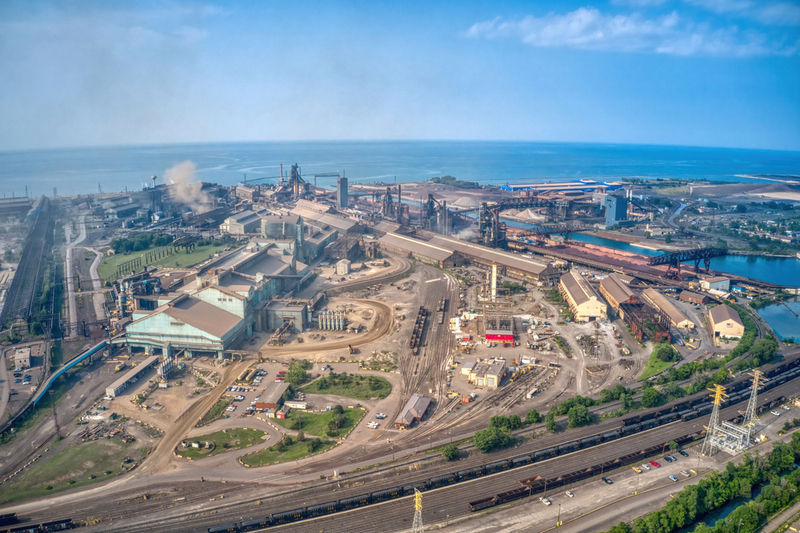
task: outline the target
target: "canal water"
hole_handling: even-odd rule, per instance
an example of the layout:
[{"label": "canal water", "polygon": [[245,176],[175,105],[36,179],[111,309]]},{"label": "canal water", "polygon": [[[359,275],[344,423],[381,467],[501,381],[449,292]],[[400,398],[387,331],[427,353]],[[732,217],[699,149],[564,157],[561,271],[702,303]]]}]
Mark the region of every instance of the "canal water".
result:
[{"label": "canal water", "polygon": [[775,333],[783,339],[792,338],[796,340],[800,340],[800,316],[800,300],[796,298],[785,302],[785,304],[771,305],[758,310],[758,314],[768,323]]},{"label": "canal water", "polygon": [[[754,256],[729,255],[729,256],[711,259],[711,269],[776,284],[800,287],[800,260],[793,258],[781,258]],[[654,256],[661,255],[665,252],[614,240],[608,239],[590,234],[573,234],[572,239],[648,256]],[[504,219],[504,222],[510,226],[521,228],[534,228],[532,224]],[[657,246],[654,241],[653,246]]]}]

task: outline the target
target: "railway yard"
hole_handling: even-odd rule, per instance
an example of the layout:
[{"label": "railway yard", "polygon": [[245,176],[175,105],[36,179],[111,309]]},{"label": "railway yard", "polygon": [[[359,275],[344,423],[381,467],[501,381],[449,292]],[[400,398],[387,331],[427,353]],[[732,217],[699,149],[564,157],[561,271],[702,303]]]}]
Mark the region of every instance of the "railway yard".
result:
[{"label": "railway yard", "polygon": [[[800,350],[775,339],[774,353],[763,362],[755,419],[747,418],[753,378],[736,364],[746,360],[734,347],[772,339],[767,325],[736,296],[714,288],[723,281],[710,275],[674,277],[675,264],[626,253],[600,255],[591,246],[550,239],[562,226],[537,230],[535,242],[496,226],[503,200],[461,210],[478,212],[479,242],[467,243],[449,236],[450,213],[434,199],[418,214],[399,202],[400,188],[358,199],[356,209],[378,211],[380,218],[369,221],[332,208],[323,215],[305,198],[265,206],[258,230],[222,236],[213,225],[191,233],[154,222],[146,231],[126,231],[82,206],[59,206],[65,239],[56,247],[66,260],[62,318],[55,301],[40,299],[46,330],[26,363],[19,346],[5,348],[4,422],[0,458],[0,531],[37,533],[79,527],[86,532],[228,532],[269,530],[293,532],[410,531],[416,492],[422,493],[424,524],[445,531],[548,531],[560,519],[565,531],[599,531],[658,507],[670,493],[741,456],[723,451],[701,454],[714,408],[706,390],[675,393],[713,375],[724,376],[727,400],[719,409],[719,423],[750,425],[747,446],[766,448],[751,438],[759,434],[769,443],[784,440],[775,410],[794,418],[800,383]],[[14,313],[33,313],[32,296],[43,283],[31,266],[51,242],[42,238],[23,257],[9,296]],[[172,244],[147,248],[144,255],[120,259],[111,245],[160,230]],[[508,443],[481,453],[476,432],[495,425],[499,414],[520,424],[501,429]],[[520,196],[507,204],[553,216],[562,205],[551,199]],[[638,472],[633,469],[678,450],[686,453],[660,468]],[[586,402],[586,420],[575,423],[573,409],[555,413],[564,402]],[[232,204],[214,215],[228,231],[238,223]],[[31,226],[38,236],[56,225],[43,210]],[[211,247],[191,265],[180,264],[197,246]],[[168,192],[152,188],[141,194],[165,204]],[[690,363],[702,369],[677,379],[677,370]],[[115,264],[115,276],[101,278],[104,262]],[[456,460],[445,460],[442,451],[456,445]],[[753,283],[746,291],[770,291],[769,284]],[[618,501],[626,516],[609,512]],[[247,442],[231,436],[250,432]]]}]

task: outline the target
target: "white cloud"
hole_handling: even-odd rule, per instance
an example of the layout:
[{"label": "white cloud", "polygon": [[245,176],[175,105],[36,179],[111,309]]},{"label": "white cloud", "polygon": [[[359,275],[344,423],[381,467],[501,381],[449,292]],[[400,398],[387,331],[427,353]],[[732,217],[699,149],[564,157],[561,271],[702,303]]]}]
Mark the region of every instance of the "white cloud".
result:
[{"label": "white cloud", "polygon": [[761,5],[756,14],[756,17],[763,22],[770,24],[781,25],[800,25],[800,4],[785,2],[780,2],[769,5]]},{"label": "white cloud", "polygon": [[670,0],[612,0],[612,4],[617,5],[622,5],[641,8],[642,7],[646,7],[659,6],[665,3]]},{"label": "white cloud", "polygon": [[624,15],[605,15],[596,9],[583,7],[565,14],[550,13],[541,17],[528,16],[518,20],[504,20],[500,17],[473,25],[465,34],[470,37],[501,38],[518,38],[524,43],[537,47],[561,47],[581,49],[632,52],[651,52],[675,55],[708,55],[731,56],[775,55],[794,55],[798,53],[798,38],[788,44],[780,40],[769,39],[763,34],[753,31],[744,32],[735,27],[716,29],[683,19],[675,12],[656,18],[647,18],[640,14]]}]

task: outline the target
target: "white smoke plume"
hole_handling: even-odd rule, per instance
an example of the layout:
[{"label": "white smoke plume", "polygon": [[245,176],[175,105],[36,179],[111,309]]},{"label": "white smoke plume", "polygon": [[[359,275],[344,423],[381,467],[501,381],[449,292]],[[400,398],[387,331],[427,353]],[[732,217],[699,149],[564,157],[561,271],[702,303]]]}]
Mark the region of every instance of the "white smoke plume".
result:
[{"label": "white smoke plume", "polygon": [[175,201],[181,202],[187,205],[196,214],[208,211],[213,207],[213,200],[207,193],[202,190],[202,182],[196,180],[195,173],[196,165],[190,161],[185,161],[170,168],[165,171],[165,182],[170,188],[171,195]]},{"label": "white smoke plume", "polygon": [[477,231],[471,229],[467,229],[457,233],[455,236],[458,239],[466,241],[475,241],[478,239],[479,235]]}]

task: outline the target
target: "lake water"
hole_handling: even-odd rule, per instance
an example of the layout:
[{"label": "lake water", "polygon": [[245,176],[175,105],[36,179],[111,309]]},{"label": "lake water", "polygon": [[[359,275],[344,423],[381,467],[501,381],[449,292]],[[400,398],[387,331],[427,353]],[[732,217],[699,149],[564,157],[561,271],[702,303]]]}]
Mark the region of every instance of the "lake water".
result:
[{"label": "lake water", "polygon": [[[304,177],[313,181],[313,174],[343,171],[352,183],[424,181],[434,176],[452,175],[460,179],[490,184],[559,181],[582,179],[613,180],[625,177],[707,179],[717,181],[759,181],[749,178],[739,178],[738,174],[795,174],[800,166],[800,152],[663,146],[515,142],[378,141],[372,142],[262,142],[110,147],[0,152],[0,191],[5,196],[24,196],[26,184],[31,195],[52,195],[55,187],[60,195],[95,193],[100,189],[106,192],[140,189],[154,174],[162,178],[166,169],[189,159],[197,165],[197,179],[231,186],[245,179],[269,178],[261,182],[273,181],[283,163],[285,175],[292,163],[299,164]],[[320,178],[318,184],[330,186],[335,178]]]},{"label": "lake water", "polygon": [[771,305],[758,310],[758,314],[768,323],[775,333],[783,339],[792,338],[800,340],[800,318],[795,315],[800,315],[800,300],[795,299],[784,302],[787,305]]}]

